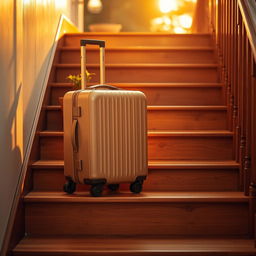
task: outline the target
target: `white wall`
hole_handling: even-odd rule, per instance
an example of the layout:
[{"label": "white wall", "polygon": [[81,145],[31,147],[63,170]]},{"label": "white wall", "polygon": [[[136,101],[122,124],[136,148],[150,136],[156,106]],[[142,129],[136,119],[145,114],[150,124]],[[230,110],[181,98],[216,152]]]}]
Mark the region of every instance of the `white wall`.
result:
[{"label": "white wall", "polygon": [[69,16],[71,0],[1,0],[0,3],[0,249],[1,246],[18,180],[31,129],[39,97],[42,87],[45,73],[49,59],[49,55],[54,39],[59,19],[62,12]]},{"label": "white wall", "polygon": [[49,58],[50,49],[52,45],[56,30],[59,21],[60,9],[69,17],[69,12],[66,11],[68,4],[66,0],[26,0],[23,7],[24,19],[24,39],[23,37],[24,61],[26,64],[24,67],[23,88],[24,92],[24,100],[23,104],[24,108],[24,143],[26,146],[29,136],[31,127],[35,113],[39,95],[40,95],[42,85],[46,71]]},{"label": "white wall", "polygon": [[[5,228],[17,182],[17,180],[23,156],[23,141],[22,102],[23,101],[22,94],[22,61],[20,61],[20,56],[22,56],[22,36],[21,34],[22,26],[19,25],[22,20],[19,12],[15,14],[16,10],[21,5],[10,0],[0,1],[0,75],[1,79],[0,86],[0,243],[3,237]],[[16,33],[17,29],[20,32]],[[18,35],[19,40],[16,39]]]}]

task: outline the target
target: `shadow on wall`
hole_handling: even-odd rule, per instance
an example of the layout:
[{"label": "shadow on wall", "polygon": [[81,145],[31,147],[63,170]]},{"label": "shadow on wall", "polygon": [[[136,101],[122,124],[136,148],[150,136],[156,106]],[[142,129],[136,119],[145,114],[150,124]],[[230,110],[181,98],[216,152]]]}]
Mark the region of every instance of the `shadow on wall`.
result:
[{"label": "shadow on wall", "polygon": [[[18,111],[18,107],[21,95],[22,84],[20,84],[17,90],[14,87],[15,93],[12,98],[12,104],[8,112],[8,115],[3,115],[1,118],[2,123],[1,128],[1,138],[0,165],[1,163],[0,172],[0,177],[2,177],[0,180],[0,232],[0,250],[2,241],[5,233],[5,227],[6,227],[8,218],[5,217],[10,215],[9,214],[12,204],[12,200],[16,190],[16,185],[18,181],[22,164],[22,154],[20,142],[18,136],[20,137],[22,132],[20,121],[23,117],[17,116]],[[8,92],[1,90],[8,99]],[[5,102],[4,105],[6,110],[7,106]]]},{"label": "shadow on wall", "polygon": [[14,98],[13,103],[9,112],[9,114],[7,118],[7,122],[6,122],[8,134],[6,134],[6,148],[5,148],[7,152],[11,152],[11,154],[14,158],[16,163],[21,164],[22,162],[22,153],[20,147],[18,146],[19,144],[17,137],[18,137],[18,133],[21,133],[20,126],[18,123],[17,116],[18,108],[18,104],[21,96],[21,92],[22,84],[20,84],[17,91],[16,92]]},{"label": "shadow on wall", "polygon": [[[38,110],[39,106],[39,99],[44,96],[45,90],[46,88],[44,87],[48,81],[47,73],[47,69],[49,68],[52,51],[53,46],[52,46],[43,61],[40,69],[38,72],[32,87],[32,91],[30,93],[30,98],[24,111],[24,145],[28,145],[29,140],[31,135],[31,130],[36,118],[36,112],[41,110]],[[33,119],[30,117],[34,117]]]},{"label": "shadow on wall", "polygon": [[18,5],[19,7],[18,1],[0,1],[0,8],[1,12],[0,21],[0,36],[1,40],[0,55],[0,64],[1,88],[0,99],[0,249],[1,249],[10,211],[18,180],[23,160],[23,147],[22,135],[23,129],[22,102],[22,90],[23,86],[22,81],[22,66],[19,56],[21,56],[22,51],[19,47],[21,46],[22,42],[17,31],[20,26],[20,17],[17,11]]}]

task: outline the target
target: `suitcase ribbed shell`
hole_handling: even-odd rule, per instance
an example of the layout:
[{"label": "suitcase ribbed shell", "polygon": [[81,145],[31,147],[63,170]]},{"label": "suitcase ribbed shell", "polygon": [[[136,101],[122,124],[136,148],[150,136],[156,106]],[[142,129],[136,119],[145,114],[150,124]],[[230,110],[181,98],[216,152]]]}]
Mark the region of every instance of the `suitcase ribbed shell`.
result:
[{"label": "suitcase ribbed shell", "polygon": [[[92,105],[94,105],[92,116],[98,117],[91,123],[92,147],[92,159],[96,158],[99,160],[92,163],[92,170],[95,170],[99,176],[108,177],[108,180],[119,182],[122,181],[129,181],[134,178],[145,173],[145,164],[147,161],[145,151],[146,138],[145,133],[146,128],[145,119],[145,101],[141,100],[141,97],[137,97],[138,93],[128,92],[118,92],[106,93],[103,98],[100,94]],[[93,177],[96,173],[92,173]]]}]

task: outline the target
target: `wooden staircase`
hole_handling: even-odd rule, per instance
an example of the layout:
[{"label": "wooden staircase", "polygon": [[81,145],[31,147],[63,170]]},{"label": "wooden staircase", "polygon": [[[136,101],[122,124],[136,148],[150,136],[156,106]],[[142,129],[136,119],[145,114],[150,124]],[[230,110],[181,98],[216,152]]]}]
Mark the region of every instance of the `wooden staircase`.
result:
[{"label": "wooden staircase", "polygon": [[[255,255],[250,199],[241,190],[242,177],[234,157],[234,145],[233,132],[229,131],[228,121],[229,115],[225,101],[225,93],[220,78],[220,72],[211,35],[205,34],[179,35],[132,33],[110,34],[94,34],[67,34],[60,40],[47,90],[32,154],[28,183],[31,190],[24,196],[25,214],[25,236],[12,251],[13,255],[28,256],[79,255],[83,256],[102,255],[151,255],[182,255],[186,256],[195,255],[206,256],[210,255],[249,256]],[[80,73],[80,55],[79,42],[80,38],[106,39],[107,83],[129,90],[141,90],[146,94],[148,101],[148,117],[149,175],[145,183],[143,193],[136,195],[131,194],[125,184],[121,186],[120,193],[112,193],[105,191],[103,197],[97,198],[90,197],[87,186],[78,185],[78,192],[72,195],[65,194],[62,190],[64,182],[63,167],[63,134],[62,113],[58,98],[73,87],[66,80],[67,75]],[[90,72],[98,73],[98,52],[91,47],[88,51],[89,64],[87,67]],[[91,81],[98,82],[98,75]]]}]

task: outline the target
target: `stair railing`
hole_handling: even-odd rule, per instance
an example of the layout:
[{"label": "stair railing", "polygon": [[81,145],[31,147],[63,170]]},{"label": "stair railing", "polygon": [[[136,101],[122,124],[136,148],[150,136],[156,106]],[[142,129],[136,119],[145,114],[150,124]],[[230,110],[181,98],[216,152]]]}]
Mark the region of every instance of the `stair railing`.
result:
[{"label": "stair railing", "polygon": [[256,196],[256,0],[209,0],[210,20],[214,38],[218,51],[218,56],[220,61],[221,75],[220,79],[225,85],[225,96],[229,114],[229,127],[234,133],[235,138],[234,143],[234,157],[240,164],[240,189],[244,191],[246,195],[251,195]]},{"label": "stair railing", "polygon": [[256,0],[209,0],[209,11],[210,21],[214,39],[217,46],[217,52],[220,63],[221,74],[220,81],[225,84],[224,91],[227,107],[228,105],[229,129],[234,132],[234,157],[240,164],[240,190],[245,192],[245,195],[250,196],[250,231],[251,236],[256,234],[256,139]]}]

